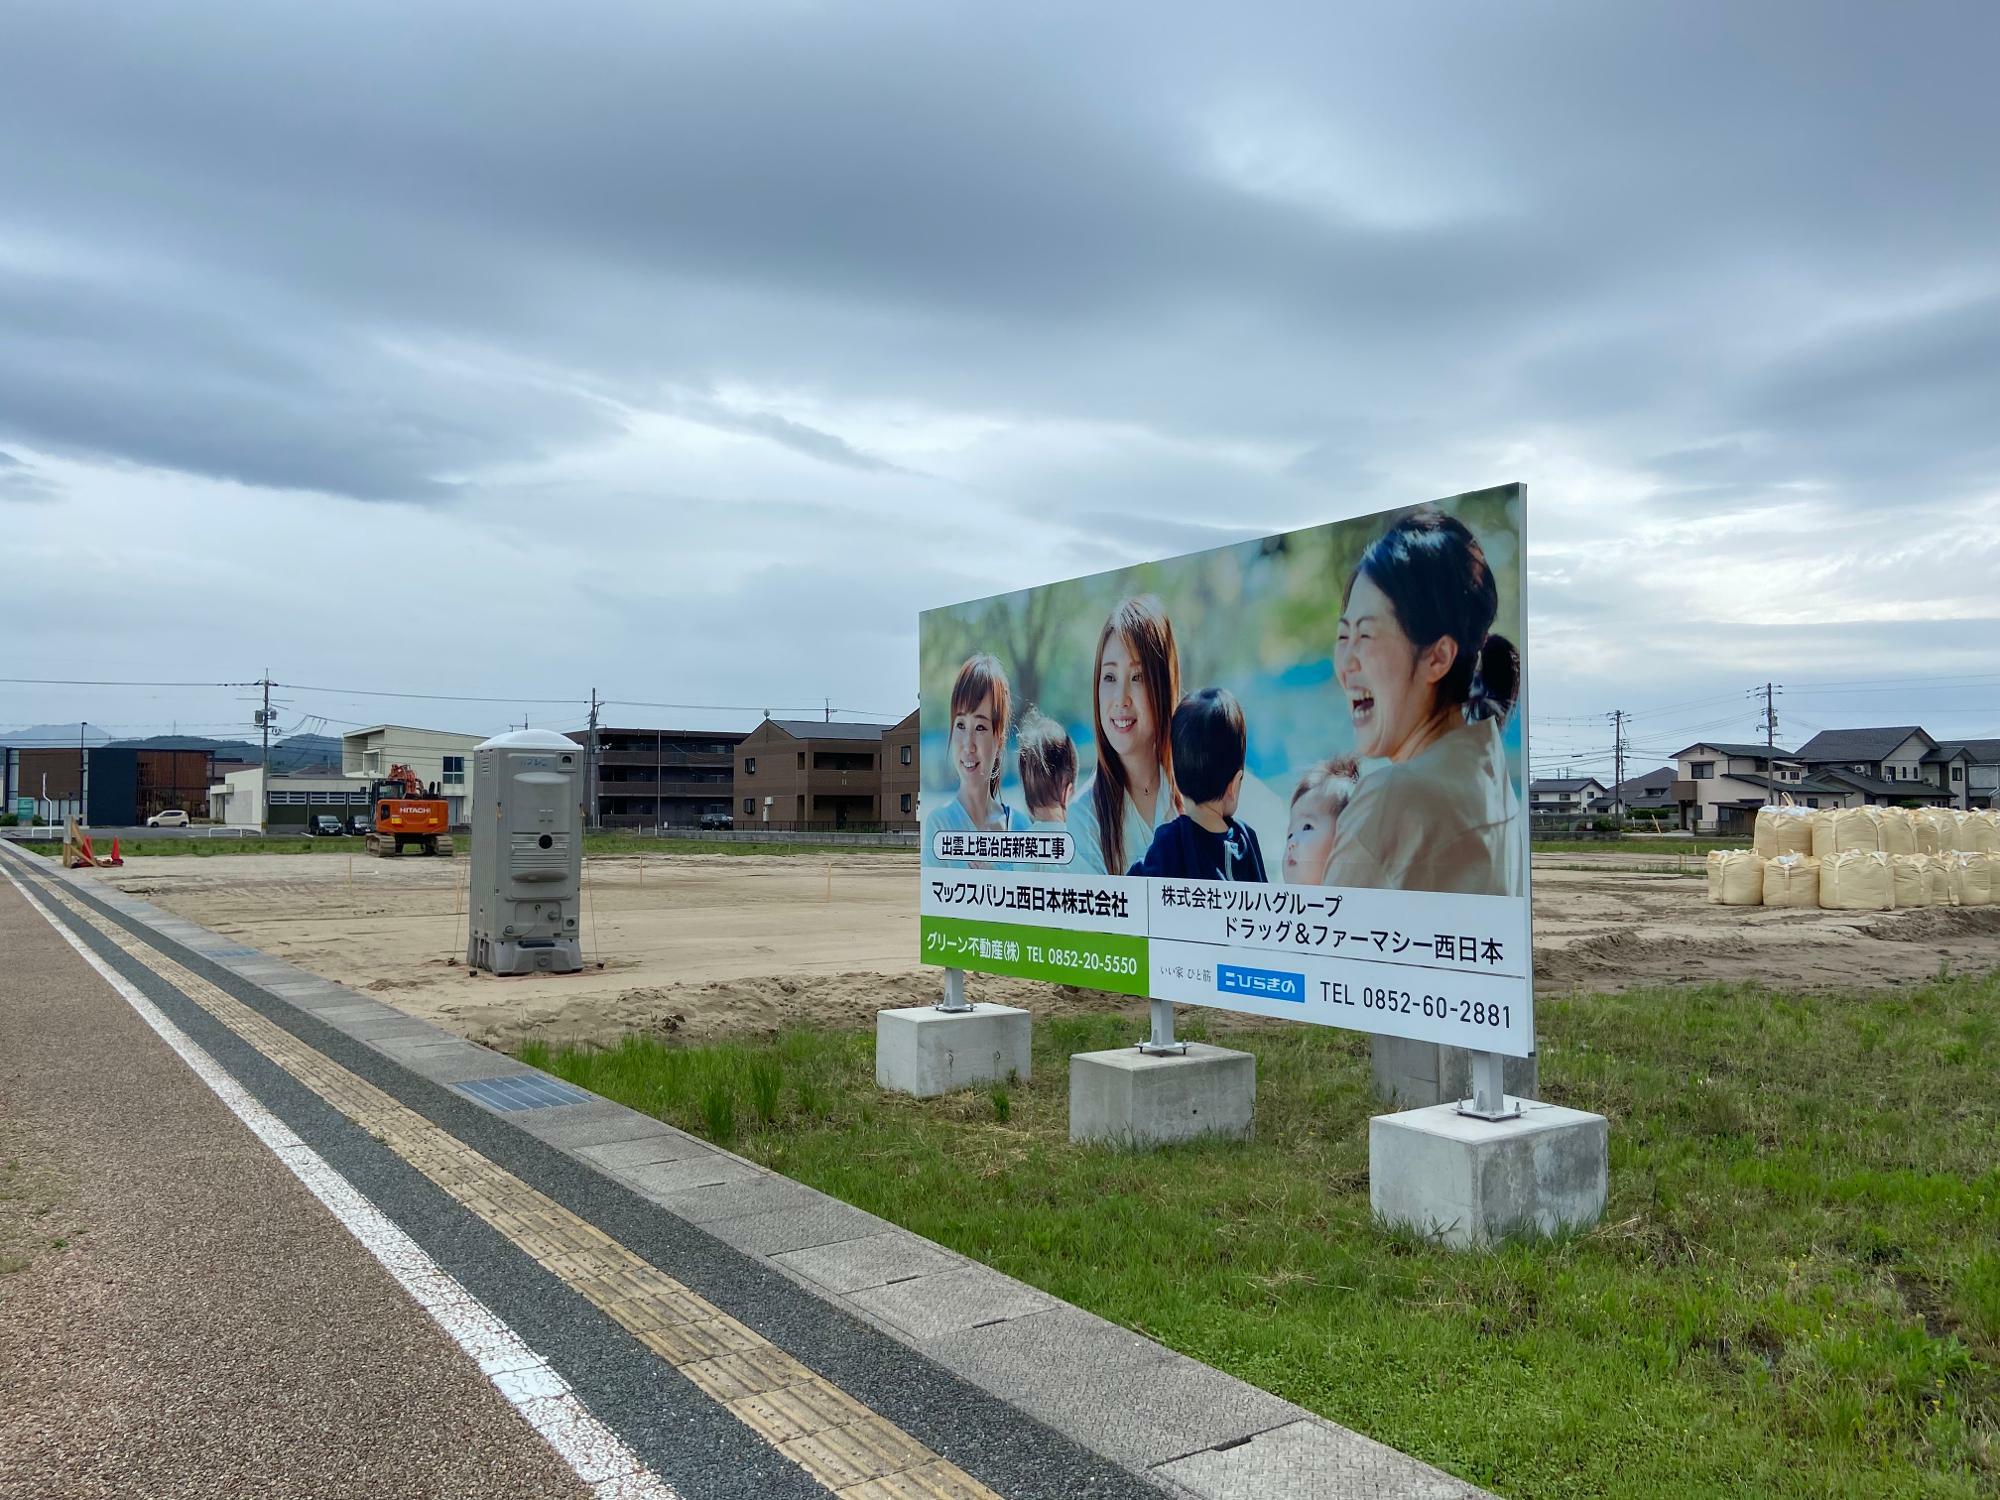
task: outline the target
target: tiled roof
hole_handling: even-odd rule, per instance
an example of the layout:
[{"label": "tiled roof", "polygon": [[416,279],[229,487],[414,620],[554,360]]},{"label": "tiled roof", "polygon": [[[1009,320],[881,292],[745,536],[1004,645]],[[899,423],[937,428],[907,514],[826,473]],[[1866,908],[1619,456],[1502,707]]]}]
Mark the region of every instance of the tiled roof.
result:
[{"label": "tiled roof", "polygon": [[766,721],[800,740],[845,740],[874,742],[880,740],[885,731],[894,727],[890,725],[846,722],[771,719]]},{"label": "tiled roof", "polygon": [[1899,726],[1826,730],[1817,734],[1798,751],[1795,758],[1810,761],[1860,761],[1879,762],[1914,735],[1932,739],[1920,726]]},{"label": "tiled roof", "polygon": [[1712,741],[1698,741],[1677,753],[1677,757],[1686,755],[1691,751],[1702,748],[1714,750],[1726,756],[1763,759],[1793,759],[1792,753],[1779,746],[1772,746]]}]

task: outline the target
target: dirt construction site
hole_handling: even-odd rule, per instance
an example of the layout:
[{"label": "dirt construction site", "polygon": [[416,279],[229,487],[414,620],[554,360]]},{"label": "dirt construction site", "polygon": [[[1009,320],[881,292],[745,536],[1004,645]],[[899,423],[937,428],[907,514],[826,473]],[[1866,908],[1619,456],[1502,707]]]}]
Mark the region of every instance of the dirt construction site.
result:
[{"label": "dirt construction site", "polygon": [[[799,1025],[866,1027],[881,1007],[927,1003],[938,995],[938,972],[918,964],[916,855],[866,852],[816,857],[713,854],[591,856],[584,867],[584,973],[495,979],[465,969],[467,860],[380,860],[323,855],[129,856],[125,867],[93,874],[186,918],[484,1043],[506,1046],[526,1035],[604,1043],[632,1030],[682,1034],[695,1041],[767,1033]],[[1952,971],[2000,969],[2000,906],[1867,913],[1709,905],[1699,859],[1605,854],[1536,855],[1534,886],[1536,988],[1543,996],[1673,983],[1752,980],[1789,990],[1888,986]],[[1140,1003],[1041,983],[971,975],[971,998],[1026,1006],[1040,1017]]]}]

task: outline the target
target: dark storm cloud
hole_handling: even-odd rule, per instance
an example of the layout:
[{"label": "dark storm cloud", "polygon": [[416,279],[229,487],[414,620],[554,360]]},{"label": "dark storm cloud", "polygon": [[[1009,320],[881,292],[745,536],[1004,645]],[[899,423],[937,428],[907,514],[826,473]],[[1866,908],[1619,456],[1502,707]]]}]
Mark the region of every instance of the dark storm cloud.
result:
[{"label": "dark storm cloud", "polygon": [[[895,467],[863,441],[788,417],[659,396],[735,384],[1174,432],[1192,443],[1281,445],[1297,453],[1271,520],[1356,489],[1439,441],[1558,430],[1606,455],[1667,454],[1662,478],[1733,487],[1811,483],[1866,504],[1911,479],[1953,493],[1995,482],[1995,451],[1973,414],[1992,409],[2000,187],[1984,104],[1991,7],[1796,4],[1690,10],[1684,6],[1398,7],[1364,18],[1306,4],[1174,17],[1138,5],[968,12],[932,6],[137,8],[111,26],[84,7],[39,7],[11,19],[9,87],[0,96],[0,436],[45,449],[371,499],[450,500],[468,471],[542,455],[615,429],[614,405],[683,412],[862,475]],[[1929,288],[1963,287],[1958,314],[1894,312]],[[1030,485],[1007,502],[1031,515],[1048,491]]]}]

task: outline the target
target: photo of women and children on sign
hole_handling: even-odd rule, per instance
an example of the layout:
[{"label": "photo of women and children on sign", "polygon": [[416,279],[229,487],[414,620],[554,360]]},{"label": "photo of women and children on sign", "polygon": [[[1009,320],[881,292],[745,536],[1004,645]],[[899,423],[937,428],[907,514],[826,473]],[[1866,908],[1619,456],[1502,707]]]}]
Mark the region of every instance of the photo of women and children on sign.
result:
[{"label": "photo of women and children on sign", "polygon": [[[1524,724],[1516,711],[1520,682],[1522,488],[1509,486],[931,611],[920,617],[923,857],[926,864],[1168,878],[1519,895],[1525,890]],[[940,858],[938,834],[1065,833],[1068,862],[1015,863]]]}]

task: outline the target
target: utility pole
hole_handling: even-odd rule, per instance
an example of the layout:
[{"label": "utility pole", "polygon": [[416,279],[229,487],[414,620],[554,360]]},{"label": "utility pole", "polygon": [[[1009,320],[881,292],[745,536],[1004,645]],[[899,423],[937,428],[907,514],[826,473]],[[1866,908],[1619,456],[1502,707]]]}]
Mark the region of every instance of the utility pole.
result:
[{"label": "utility pole", "polygon": [[1612,812],[1615,817],[1623,819],[1624,811],[1622,785],[1624,781],[1624,760],[1625,738],[1623,732],[1623,722],[1626,715],[1623,710],[1613,710],[1611,716],[1614,722],[1614,783],[1612,795]]},{"label": "utility pole", "polygon": [[825,721],[830,723],[831,719],[830,696],[824,699],[825,707]]},{"label": "utility pole", "polygon": [[598,784],[598,729],[599,707],[597,691],[592,687],[587,754],[588,771],[587,784],[590,789],[590,804],[588,826],[600,829],[600,796]]},{"label": "utility pole", "polygon": [[1782,686],[1767,681],[1760,689],[1752,689],[1749,695],[1754,698],[1761,694],[1764,700],[1763,726],[1765,733],[1767,752],[1766,763],[1767,805],[1774,804],[1776,799],[1775,750],[1775,740],[1778,726],[1775,711],[1774,697],[1782,691]]},{"label": "utility pole", "polygon": [[86,760],[85,737],[88,722],[80,720],[79,729],[78,821],[80,826],[88,827],[88,814],[86,792]]},{"label": "utility pole", "polygon": [[262,771],[260,782],[262,790],[259,823],[259,832],[268,832],[268,812],[271,792],[270,727],[272,716],[270,705],[270,691],[272,683],[269,678],[267,666],[264,678],[259,683],[262,689],[262,707],[258,715],[262,739]]}]

